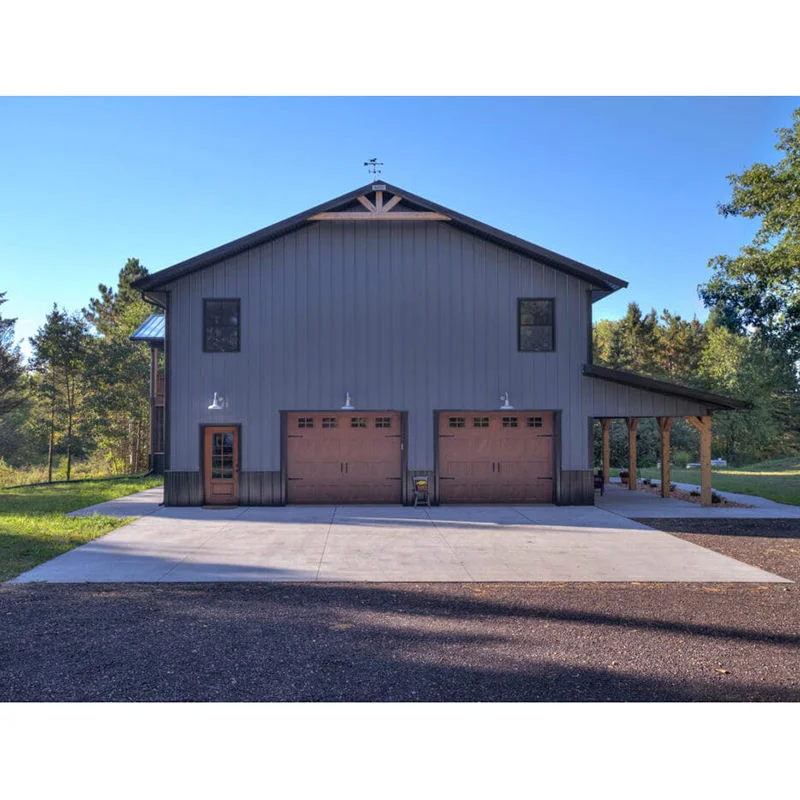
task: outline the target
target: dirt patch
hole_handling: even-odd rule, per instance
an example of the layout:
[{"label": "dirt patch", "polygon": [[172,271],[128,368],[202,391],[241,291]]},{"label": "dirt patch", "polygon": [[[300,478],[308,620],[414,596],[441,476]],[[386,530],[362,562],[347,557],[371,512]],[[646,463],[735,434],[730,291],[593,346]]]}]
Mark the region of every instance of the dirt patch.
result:
[{"label": "dirt patch", "polygon": [[800,583],[800,519],[662,519],[640,518],[636,521],[757,567]]}]

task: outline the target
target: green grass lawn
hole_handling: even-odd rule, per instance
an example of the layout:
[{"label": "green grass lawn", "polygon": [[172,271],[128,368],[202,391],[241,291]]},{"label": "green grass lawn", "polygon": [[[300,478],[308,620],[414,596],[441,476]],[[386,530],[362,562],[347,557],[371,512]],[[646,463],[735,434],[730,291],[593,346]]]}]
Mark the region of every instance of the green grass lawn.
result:
[{"label": "green grass lawn", "polygon": [[61,484],[30,486],[14,489],[0,489],[0,581],[7,580],[37,565],[124,524],[129,520],[112,517],[70,518],[68,512],[160,485],[163,479],[159,476],[133,477],[105,480],[90,480]]},{"label": "green grass lawn", "polygon": [[[793,457],[736,468],[730,467],[712,469],[712,488],[722,491],[728,491],[764,497],[775,501],[789,504],[800,505],[800,457]],[[700,484],[700,469],[685,470],[672,468],[671,477],[672,482]],[[660,470],[656,468],[639,469],[639,477],[660,479]]]}]

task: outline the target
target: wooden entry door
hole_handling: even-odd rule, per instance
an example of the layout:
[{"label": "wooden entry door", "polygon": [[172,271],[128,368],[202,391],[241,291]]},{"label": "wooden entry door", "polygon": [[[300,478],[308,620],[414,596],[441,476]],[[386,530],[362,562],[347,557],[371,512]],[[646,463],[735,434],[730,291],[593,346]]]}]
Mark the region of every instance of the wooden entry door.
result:
[{"label": "wooden entry door", "polygon": [[439,495],[441,503],[553,503],[553,413],[521,411],[495,412],[474,412],[454,411],[439,413]]},{"label": "wooden entry door", "polygon": [[397,412],[334,411],[287,413],[287,499],[289,503],[324,503],[347,504],[370,503],[400,503],[402,496],[401,467],[401,415]]},{"label": "wooden entry door", "polygon": [[237,504],[239,499],[238,483],[239,461],[239,432],[236,426],[209,426],[204,428],[203,447],[204,503],[210,505],[230,505]]}]

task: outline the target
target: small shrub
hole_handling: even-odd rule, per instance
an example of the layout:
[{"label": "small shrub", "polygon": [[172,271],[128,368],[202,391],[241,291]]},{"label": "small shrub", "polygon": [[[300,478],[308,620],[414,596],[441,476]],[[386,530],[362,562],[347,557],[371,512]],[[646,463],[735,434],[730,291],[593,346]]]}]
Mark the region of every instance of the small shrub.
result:
[{"label": "small shrub", "polygon": [[689,494],[693,497],[699,497],[701,494],[702,493],[696,490],[690,490]]},{"label": "small shrub", "polygon": [[687,464],[692,460],[690,453],[684,450],[676,450],[672,452],[672,465],[677,468],[685,469]]},{"label": "small shrub", "polygon": [[722,497],[714,492],[712,492],[711,501],[712,499],[712,504],[718,504],[722,502]]}]

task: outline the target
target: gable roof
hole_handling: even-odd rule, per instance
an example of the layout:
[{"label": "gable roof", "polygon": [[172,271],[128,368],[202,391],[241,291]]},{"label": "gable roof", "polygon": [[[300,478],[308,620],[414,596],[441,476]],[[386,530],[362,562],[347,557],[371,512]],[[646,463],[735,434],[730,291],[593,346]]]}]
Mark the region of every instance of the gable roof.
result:
[{"label": "gable roof", "polygon": [[594,286],[593,301],[629,285],[626,281],[539,246],[408,192],[403,189],[381,181],[370,183],[313,208],[309,209],[272,225],[142,278],[132,283],[133,287],[141,291],[156,290],[172,281],[285,235],[313,222],[310,218],[318,214],[350,208],[359,197],[374,191],[373,186],[379,186],[384,192],[401,196],[404,203],[422,210],[443,215],[450,219],[440,224],[450,225],[588,282]]},{"label": "gable roof", "polygon": [[712,410],[729,410],[753,408],[751,403],[651,378],[627,371],[616,370],[593,364],[584,364],[582,372],[588,377],[596,378],[661,394],[674,396],[699,402],[705,404]]}]

